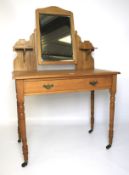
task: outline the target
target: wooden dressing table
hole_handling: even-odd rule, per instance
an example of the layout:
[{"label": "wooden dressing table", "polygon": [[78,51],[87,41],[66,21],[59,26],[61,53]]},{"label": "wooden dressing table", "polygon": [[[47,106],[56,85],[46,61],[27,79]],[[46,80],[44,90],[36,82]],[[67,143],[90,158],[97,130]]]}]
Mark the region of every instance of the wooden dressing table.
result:
[{"label": "wooden dressing table", "polygon": [[[23,162],[22,167],[26,166],[28,162],[28,150],[26,132],[26,127],[24,107],[24,96],[30,95],[58,93],[77,92],[87,91],[91,91],[91,128],[89,132],[90,134],[93,130],[94,126],[94,90],[109,89],[110,95],[109,135],[109,143],[106,148],[110,148],[112,144],[113,134],[114,116],[115,100],[116,86],[117,74],[120,72],[116,72],[104,70],[94,69],[94,60],[91,54],[95,49],[92,44],[88,41],[82,42],[80,38],[74,30],[73,18],[73,14],[69,11],[56,7],[47,7],[49,8],[37,9],[36,12],[36,30],[31,36],[29,42],[21,39],[15,43],[14,49],[17,53],[17,56],[14,61],[14,66],[13,79],[15,79],[16,85],[17,102],[18,120],[18,133],[19,137],[18,142],[22,142],[22,147],[24,159],[24,164]],[[37,66],[39,64],[75,64],[75,70],[60,70],[38,71]],[[62,42],[59,37],[64,39],[65,36],[71,36],[71,42],[65,40]],[[52,29],[53,22],[56,22],[56,34],[52,35],[54,29]],[[63,30],[63,36],[59,36],[59,24]],[[61,53],[61,47],[63,51],[69,52],[66,54],[65,52]],[[59,46],[57,50],[52,48]],[[58,40],[57,40],[53,37],[58,37]],[[43,32],[48,29],[48,32]],[[57,57],[54,56],[58,53]],[[54,49],[51,52],[50,49]],[[70,31],[70,34],[67,33]],[[47,39],[44,37],[48,37]]]}]

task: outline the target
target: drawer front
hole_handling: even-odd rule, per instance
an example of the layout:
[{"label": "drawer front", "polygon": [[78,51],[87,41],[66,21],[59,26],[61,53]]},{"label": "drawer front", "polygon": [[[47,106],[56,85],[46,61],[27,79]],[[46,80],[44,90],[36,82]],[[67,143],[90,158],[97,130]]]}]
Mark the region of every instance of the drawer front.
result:
[{"label": "drawer front", "polygon": [[68,79],[62,80],[64,79],[58,80],[41,80],[43,79],[37,80],[26,80],[24,83],[24,93],[28,95],[31,94],[49,93],[63,92],[82,91],[90,90],[105,89],[110,88],[112,79],[111,77],[97,77],[95,78],[86,78],[72,79]]}]

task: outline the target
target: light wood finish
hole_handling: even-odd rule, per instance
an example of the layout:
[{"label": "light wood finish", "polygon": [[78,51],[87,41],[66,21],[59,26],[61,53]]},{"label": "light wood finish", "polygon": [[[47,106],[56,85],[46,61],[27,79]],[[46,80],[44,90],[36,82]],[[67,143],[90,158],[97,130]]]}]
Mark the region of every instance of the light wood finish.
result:
[{"label": "light wood finish", "polygon": [[25,122],[24,109],[24,96],[29,95],[45,94],[56,93],[77,92],[91,91],[91,123],[90,121],[91,128],[90,132],[93,131],[94,125],[94,91],[97,90],[105,89],[109,89],[111,97],[110,98],[110,112],[109,133],[109,144],[111,147],[113,136],[114,114],[114,105],[116,86],[116,75],[120,72],[115,72],[93,69],[95,70],[79,71],[43,71],[37,72],[39,71],[31,72],[22,72],[24,71],[18,72],[14,72],[13,75],[16,81],[16,86],[18,105],[18,120],[20,131],[19,137],[23,138],[22,139],[23,145],[23,153],[25,162],[28,161],[27,141],[26,140]]},{"label": "light wood finish", "polygon": [[112,144],[113,134],[114,123],[114,119],[115,105],[115,101],[116,87],[116,78],[117,78],[115,74],[112,78],[112,85],[110,91],[110,114],[109,129],[109,144],[111,145]]},{"label": "light wood finish", "polygon": [[[37,56],[38,64],[74,64],[72,63],[76,64],[77,60],[75,59],[77,59],[76,55],[75,40],[74,23],[73,17],[73,13],[71,12],[58,7],[52,6],[50,7],[44,8],[40,8],[36,10],[36,38],[38,47],[37,48]],[[72,44],[73,52],[73,56],[72,60],[68,60],[56,61],[43,61],[41,58],[41,47],[40,43],[41,41],[40,34],[39,17],[40,14],[47,14],[66,16],[70,17],[70,21],[71,35]]]},{"label": "light wood finish", "polygon": [[[91,129],[89,132],[93,131],[94,125],[94,90],[108,89],[110,93],[110,99],[109,132],[109,144],[106,148],[110,148],[112,144],[113,137],[114,117],[115,104],[116,82],[118,72],[105,70],[94,69],[94,60],[92,56],[92,52],[94,51],[94,47],[90,41],[86,41],[82,42],[78,34],[74,31],[74,35],[72,39],[74,44],[74,53],[77,60],[75,67],[75,70],[41,71],[37,71],[37,61],[38,63],[37,56],[37,50],[39,50],[39,45],[36,41],[36,37],[39,35],[39,31],[37,28],[31,36],[29,41],[21,40],[15,43],[14,49],[17,53],[17,57],[14,61],[14,66],[13,79],[15,79],[16,85],[17,100],[18,118],[18,129],[19,141],[22,140],[23,148],[24,162],[21,166],[26,166],[28,161],[28,150],[26,134],[26,128],[24,106],[24,96],[29,95],[56,93],[78,92],[91,91],[91,114],[90,123]],[[46,13],[68,15],[72,15],[72,13],[56,7],[51,7],[43,9],[39,9],[35,12],[38,13],[43,11]],[[74,26],[72,21],[72,30],[74,30]]]},{"label": "light wood finish", "polygon": [[93,131],[94,127],[94,91],[91,91],[91,112],[90,125],[91,127],[89,132],[91,133]]},{"label": "light wood finish", "polygon": [[34,34],[32,34],[29,41],[27,41],[23,39],[18,40],[15,44],[13,48],[13,50],[17,52],[17,55],[13,63],[15,72],[16,71],[33,71],[37,70],[37,63],[35,51]]},{"label": "light wood finish", "polygon": [[94,51],[94,48],[91,42],[90,41],[86,41],[82,42],[80,37],[78,36],[77,32],[75,32],[76,48],[77,59],[76,70],[86,70],[90,69],[90,70],[92,69],[93,71],[94,67],[94,60],[92,56],[92,52]]},{"label": "light wood finish", "polygon": [[75,61],[60,61],[56,62],[56,61],[49,63],[51,62],[43,62],[40,58],[41,52],[39,44],[40,44],[39,33],[39,29],[37,28],[35,29],[33,34],[30,37],[29,41],[27,41],[23,39],[18,40],[15,45],[14,44],[13,50],[16,51],[17,55],[15,59],[13,64],[14,66],[14,71],[33,71],[37,70],[37,63],[40,64],[73,64],[74,62],[76,70],[88,70],[94,69],[94,60],[92,56],[92,52],[93,52],[95,48],[94,47],[90,41],[86,41],[82,42],[81,39],[77,33],[77,32],[74,31],[74,27],[73,16],[72,12],[66,11],[66,10],[55,7],[48,7],[50,8],[37,9],[36,13],[38,14],[41,12],[47,13],[51,11],[50,15],[54,10],[54,14],[70,15],[71,17],[71,31],[72,35],[73,55],[73,60]]},{"label": "light wood finish", "polygon": [[46,80],[42,79],[34,80],[26,80],[24,83],[24,91],[25,95],[41,94],[55,93],[72,92],[74,91],[77,92],[89,90],[105,89],[110,88],[111,84],[111,77],[109,76],[105,77],[101,77],[95,76],[97,77],[85,78],[67,79],[63,79],[63,76],[62,79],[53,80],[51,79]]},{"label": "light wood finish", "polygon": [[[34,34],[32,34],[29,41],[27,41],[23,39],[18,40],[14,46],[13,48],[15,52],[16,50],[17,55],[15,59],[13,64],[14,66],[14,71],[33,71],[37,70],[38,55],[39,53],[37,45],[38,45],[36,37],[36,30],[35,30]],[[75,48],[74,51],[74,61],[76,70],[93,70],[94,68],[94,60],[92,56],[92,52],[94,51],[94,47],[93,46],[89,41],[86,41],[82,42],[80,37],[78,36],[77,32],[74,32],[75,38],[74,36],[74,40],[73,40],[75,44],[72,46]],[[56,62],[55,60],[54,64],[70,64],[74,62],[68,61],[64,61]],[[50,64],[50,62],[46,62],[43,64]],[[52,65],[52,62],[51,63]]]},{"label": "light wood finish", "polygon": [[28,162],[28,148],[27,144],[26,131],[25,115],[24,108],[24,80],[16,80],[16,86],[17,100],[18,116],[18,129],[19,127],[18,131],[19,137],[22,141],[22,147],[24,159],[25,162]]},{"label": "light wood finish", "polygon": [[78,78],[83,77],[87,76],[86,77],[96,76],[100,76],[115,75],[120,73],[118,72],[105,70],[95,69],[94,70],[90,69],[91,70],[84,70],[86,71],[82,70],[83,71],[79,70],[80,71],[72,70],[56,70],[52,71],[54,70],[48,71],[14,71],[13,74],[13,79],[32,79],[36,78],[36,79],[42,78],[46,79],[44,78],[60,78],[62,77],[71,79],[69,78]]}]

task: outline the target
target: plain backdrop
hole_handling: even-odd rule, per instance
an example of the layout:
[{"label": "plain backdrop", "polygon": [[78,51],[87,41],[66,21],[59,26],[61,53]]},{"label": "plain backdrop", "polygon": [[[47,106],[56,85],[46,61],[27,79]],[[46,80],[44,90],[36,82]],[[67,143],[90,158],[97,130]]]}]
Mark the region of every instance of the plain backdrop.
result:
[{"label": "plain backdrop", "polygon": [[[116,100],[116,106],[115,119],[116,123],[129,122],[129,95],[128,91],[129,83],[129,68],[128,66],[129,52],[128,48],[129,44],[129,0],[73,0],[75,1],[58,0],[0,0],[0,73],[1,77],[0,94],[1,100],[0,104],[1,108],[0,123],[6,123],[15,122],[17,119],[16,104],[15,83],[12,79],[13,61],[16,55],[12,48],[16,41],[20,38],[29,39],[29,37],[35,28],[35,9],[38,8],[50,6],[58,6],[71,11],[74,13],[74,18],[75,28],[83,40],[90,40],[97,49],[93,54],[95,61],[95,67],[98,68],[119,71],[122,73],[118,77]],[[68,121],[87,122],[89,119],[90,110],[89,105],[89,92],[84,93],[75,93],[52,95],[47,95],[28,97],[25,98],[26,112],[27,119],[35,120],[56,121]],[[108,118],[109,104],[109,91],[96,91],[95,109],[96,122],[107,122]]]},{"label": "plain backdrop", "polygon": [[[55,174],[109,174],[117,174],[124,175],[128,174],[128,153],[129,111],[129,66],[128,62],[129,56],[129,0],[73,0],[69,1],[65,0],[0,0],[0,81],[0,135],[0,175],[17,174],[34,174],[38,172],[40,174],[41,170],[44,175]],[[75,29],[83,40],[88,40],[92,42],[94,46],[98,48],[93,54],[96,68],[112,70],[122,72],[118,75],[116,101],[115,118],[115,130],[114,149],[107,153],[104,148],[107,142],[107,134],[109,115],[109,94],[108,90],[102,91],[97,91],[95,95],[95,122],[98,127],[96,131],[96,135],[89,136],[87,132],[88,128],[90,113],[90,92],[76,93],[72,93],[44,95],[25,97],[25,108],[28,130],[31,162],[27,169],[21,170],[20,165],[22,159],[19,145],[16,142],[17,135],[16,131],[17,125],[17,111],[16,102],[15,83],[12,79],[13,63],[16,54],[13,50],[13,46],[18,39],[29,39],[35,28],[35,9],[48,6],[57,6],[73,12],[74,16]],[[50,65],[42,69],[51,69]],[[63,66],[56,66],[56,68],[67,68]],[[55,124],[48,127],[43,124]],[[103,126],[104,129],[99,129],[99,126]],[[76,126],[79,124],[83,124],[83,126]],[[32,128],[31,121],[34,123]],[[64,124],[69,126],[63,127]]]}]

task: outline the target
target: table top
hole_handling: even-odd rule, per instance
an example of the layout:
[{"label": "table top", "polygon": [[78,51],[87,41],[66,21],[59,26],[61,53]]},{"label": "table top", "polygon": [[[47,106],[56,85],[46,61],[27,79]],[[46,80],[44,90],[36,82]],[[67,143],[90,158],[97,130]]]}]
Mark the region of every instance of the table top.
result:
[{"label": "table top", "polygon": [[97,75],[95,76],[99,75],[101,76],[108,75],[115,75],[120,73],[121,72],[114,71],[102,70],[98,69],[94,69],[92,70],[83,70],[85,71],[79,70],[81,71],[77,70],[57,70],[41,71],[14,71],[13,74],[13,79],[30,79],[47,78],[58,78],[67,77],[65,78],[69,77],[73,78],[78,77],[89,77],[95,75],[93,76]]}]

